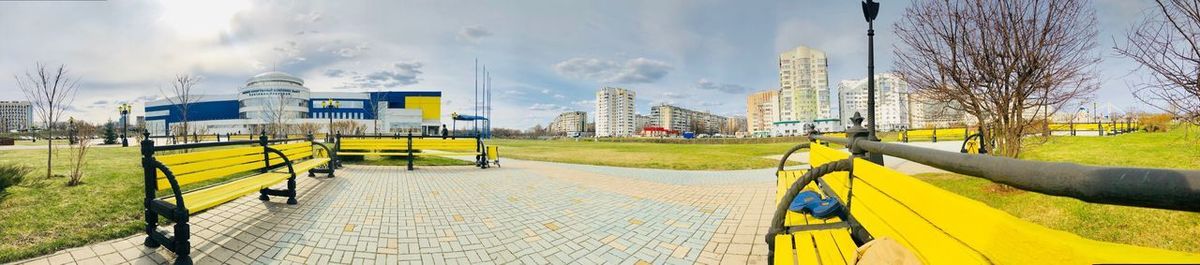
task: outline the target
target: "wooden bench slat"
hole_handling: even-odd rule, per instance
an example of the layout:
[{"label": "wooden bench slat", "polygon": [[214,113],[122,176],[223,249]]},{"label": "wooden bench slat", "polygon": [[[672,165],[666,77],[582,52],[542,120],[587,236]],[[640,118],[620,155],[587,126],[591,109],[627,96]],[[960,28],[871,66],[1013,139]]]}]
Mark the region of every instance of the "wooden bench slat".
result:
[{"label": "wooden bench slat", "polygon": [[[314,158],[310,159],[297,163],[293,164],[293,168],[297,174],[319,167],[329,162],[331,160],[328,158]],[[274,170],[271,172],[278,172],[285,173],[289,171],[285,166]]]},{"label": "wooden bench slat", "polygon": [[[260,161],[250,163],[234,165],[210,170],[175,176],[179,185],[184,185],[227,176],[238,173],[251,171],[262,168],[264,165]],[[171,189],[170,185],[166,178],[158,178],[158,189]]]},{"label": "wooden bench slat", "polygon": [[223,158],[247,155],[256,153],[261,154],[262,150],[262,147],[241,147],[235,148],[202,151],[187,153],[165,155],[155,156],[156,160],[170,167],[176,165]]},{"label": "wooden bench slat", "polygon": [[[257,162],[261,163],[263,157],[260,150],[260,153],[216,159],[176,165],[167,165],[176,176],[184,175],[196,172],[220,168],[226,167],[232,165],[251,163]],[[160,179],[165,178],[165,175],[160,172],[158,178]]]},{"label": "wooden bench slat", "polygon": [[[1007,213],[990,207],[985,204],[953,193],[887,168],[863,160],[855,159],[855,174],[862,182],[874,187],[888,187],[882,192],[894,201],[903,202],[904,207],[955,239],[962,242],[985,256],[993,263],[1014,264],[1048,263],[1053,264],[1131,263],[1160,262],[1200,262],[1200,255],[1097,241],[1085,239],[1074,234],[1052,229],[1019,219]],[[926,256],[946,254],[939,249],[922,249]],[[860,191],[856,184],[855,195]]]},{"label": "wooden bench slat", "polygon": [[[183,198],[186,206],[191,214],[204,210],[258,191],[283,181],[291,176],[284,173],[265,173],[240,179],[212,187],[183,194]],[[167,199],[167,203],[174,203],[174,199]]]},{"label": "wooden bench slat", "polygon": [[774,264],[779,265],[792,265],[797,264],[796,251],[792,243],[792,235],[775,235]]},{"label": "wooden bench slat", "polygon": [[[809,233],[814,241],[814,246],[822,264],[826,265],[839,264],[853,264],[855,256],[852,249],[851,252],[846,252],[834,241],[832,231],[837,230],[843,231],[846,229],[835,229],[833,230],[825,230],[811,231]],[[844,235],[849,238],[848,234]]]}]

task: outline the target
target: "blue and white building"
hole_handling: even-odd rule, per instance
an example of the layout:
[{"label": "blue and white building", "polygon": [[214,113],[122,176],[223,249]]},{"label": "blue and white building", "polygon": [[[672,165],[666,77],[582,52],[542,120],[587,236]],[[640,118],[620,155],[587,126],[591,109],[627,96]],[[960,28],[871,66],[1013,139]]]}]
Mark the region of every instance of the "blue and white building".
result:
[{"label": "blue and white building", "polygon": [[[320,125],[325,133],[330,116],[335,121],[353,121],[366,127],[366,132],[374,132],[377,123],[381,132],[437,132],[442,124],[440,119],[441,91],[334,92],[312,92],[300,78],[283,72],[267,72],[250,78],[237,94],[217,95],[203,95],[188,106],[189,134],[201,131],[208,134],[243,133],[254,133],[254,129],[269,124],[281,123],[294,125],[312,123]],[[177,133],[170,130],[178,128],[184,117],[181,106],[173,104],[170,100],[163,99],[146,103],[145,110],[145,127],[153,135],[167,135]],[[339,107],[330,109],[322,107],[330,99]]]}]

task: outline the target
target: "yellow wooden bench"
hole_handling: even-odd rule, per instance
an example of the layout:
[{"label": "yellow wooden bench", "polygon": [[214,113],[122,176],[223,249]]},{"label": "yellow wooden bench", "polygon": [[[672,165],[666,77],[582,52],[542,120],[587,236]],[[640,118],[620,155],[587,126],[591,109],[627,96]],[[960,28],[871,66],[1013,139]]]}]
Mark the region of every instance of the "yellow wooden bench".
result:
[{"label": "yellow wooden bench", "polygon": [[[296,172],[308,171],[310,176],[321,166],[330,164],[332,150],[320,143],[296,139],[269,141],[262,135],[259,141],[236,141],[157,146],[150,140],[143,141],[141,146],[145,183],[145,199],[144,204],[147,238],[143,245],[153,248],[163,246],[177,254],[176,264],[190,264],[190,228],[188,222],[189,215],[202,211],[255,192],[260,193],[259,199],[266,201],[272,196],[287,197],[287,204],[296,204]],[[240,175],[246,176],[185,192],[180,186]],[[172,231],[159,231],[158,216],[163,216],[175,223]],[[203,151],[159,155],[155,152],[200,149]],[[286,181],[286,189],[279,190],[268,188]],[[167,191],[169,195],[160,199],[156,195],[160,191]],[[327,173],[332,177],[334,168],[328,165]],[[320,158],[313,154],[326,155]]]},{"label": "yellow wooden bench", "polygon": [[[853,160],[853,179],[848,172],[837,172],[825,175],[812,187],[833,195],[846,205],[849,200],[849,216],[864,229],[858,236],[847,229],[810,230],[775,235],[772,262],[776,264],[853,264],[857,261],[856,245],[846,245],[855,238],[876,239],[886,237],[898,242],[924,264],[1085,264],[1108,263],[1200,263],[1200,254],[1186,253],[1091,240],[1066,232],[1051,229],[1023,220],[974,200],[946,191],[912,177],[858,158]],[[849,153],[819,145],[811,145],[810,164],[814,167],[849,157]],[[804,171],[780,171],[777,194],[783,194]],[[809,217],[788,212],[784,221],[787,226],[798,225]],[[782,195],[777,195],[776,204],[783,200]]]},{"label": "yellow wooden bench", "polygon": [[486,154],[487,156],[487,160],[489,161],[497,167],[500,167],[500,162],[499,157],[498,146],[487,146]]},{"label": "yellow wooden bench", "polygon": [[491,157],[498,162],[498,155],[489,155],[487,150],[493,150],[484,145],[481,139],[477,137],[449,137],[445,138],[429,136],[344,136],[338,135],[335,146],[338,156],[396,156],[408,158],[407,169],[412,170],[414,157],[421,156],[475,156],[476,167],[489,168],[488,158]]},{"label": "yellow wooden bench", "polygon": [[905,142],[914,141],[929,141],[936,142],[940,140],[962,140],[971,134],[967,128],[932,128],[930,129],[914,129],[904,130],[897,134],[897,141]]}]

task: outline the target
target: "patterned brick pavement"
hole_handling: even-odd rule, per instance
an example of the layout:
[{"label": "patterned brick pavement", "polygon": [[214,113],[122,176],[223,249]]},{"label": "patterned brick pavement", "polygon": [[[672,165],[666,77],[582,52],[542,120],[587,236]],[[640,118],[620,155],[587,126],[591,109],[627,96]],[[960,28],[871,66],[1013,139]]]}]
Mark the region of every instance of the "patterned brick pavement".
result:
[{"label": "patterned brick pavement", "polygon": [[[247,196],[193,216],[193,257],[198,264],[302,263],[313,264],[494,264],[513,263],[536,264],[765,264],[766,245],[762,240],[771,214],[774,179],[772,170],[721,171],[701,172],[603,167],[509,160],[502,167],[482,170],[471,167],[426,167],[410,172],[397,167],[348,166],[334,179],[299,177],[299,205],[285,205],[279,198],[272,202],[259,202],[255,196]],[[141,245],[144,235],[138,235],[67,250],[22,262],[30,264],[65,264],[164,263],[175,259],[166,249],[150,250]]]}]

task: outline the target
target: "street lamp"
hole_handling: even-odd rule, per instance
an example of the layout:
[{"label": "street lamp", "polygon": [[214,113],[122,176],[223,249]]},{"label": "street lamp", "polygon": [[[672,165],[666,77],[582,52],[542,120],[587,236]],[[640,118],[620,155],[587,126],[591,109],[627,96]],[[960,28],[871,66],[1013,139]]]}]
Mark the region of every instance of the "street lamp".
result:
[{"label": "street lamp", "polygon": [[118,110],[121,116],[122,130],[120,135],[122,142],[122,147],[128,147],[127,135],[128,115],[133,107],[127,103],[123,103],[118,106]]},{"label": "street lamp", "polygon": [[329,125],[327,133],[327,142],[332,142],[332,138],[334,133],[333,130],[333,114],[332,116],[334,110],[340,107],[340,102],[332,99],[328,99],[324,102],[322,102],[322,107],[326,110],[329,121]]},{"label": "street lamp", "polygon": [[[869,27],[867,32],[868,40],[868,95],[867,99],[868,109],[867,122],[868,140],[877,142],[881,140],[876,136],[875,99],[876,93],[875,89],[874,66],[874,54],[873,37],[874,35],[873,22],[877,17],[879,9],[879,4],[873,0],[867,0],[862,2],[862,10]],[[882,154],[871,152],[868,158],[873,162],[882,165],[883,161]]]}]

